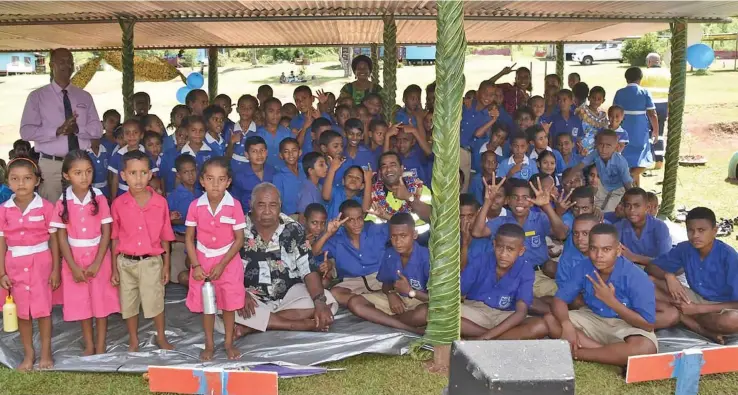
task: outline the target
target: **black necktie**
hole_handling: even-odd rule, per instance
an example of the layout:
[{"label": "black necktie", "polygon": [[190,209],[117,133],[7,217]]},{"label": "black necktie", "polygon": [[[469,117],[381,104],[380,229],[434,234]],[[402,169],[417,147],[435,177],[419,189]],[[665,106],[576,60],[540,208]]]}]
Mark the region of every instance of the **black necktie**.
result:
[{"label": "black necktie", "polygon": [[[68,98],[68,93],[66,89],[62,90],[63,96],[63,100],[65,116],[65,120],[70,118],[75,116],[74,115],[69,97]],[[68,150],[70,151],[74,150],[79,149],[79,141],[77,136],[75,133],[71,133],[67,136],[68,138]]]}]

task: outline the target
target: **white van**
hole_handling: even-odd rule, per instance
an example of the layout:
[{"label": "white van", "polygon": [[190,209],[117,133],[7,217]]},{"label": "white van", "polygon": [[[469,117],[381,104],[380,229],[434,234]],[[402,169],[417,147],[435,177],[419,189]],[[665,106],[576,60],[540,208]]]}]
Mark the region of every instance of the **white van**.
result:
[{"label": "white van", "polygon": [[588,49],[581,49],[572,55],[572,61],[578,62],[582,65],[590,65],[597,61],[616,61],[623,62],[622,53],[623,42],[605,42]]}]

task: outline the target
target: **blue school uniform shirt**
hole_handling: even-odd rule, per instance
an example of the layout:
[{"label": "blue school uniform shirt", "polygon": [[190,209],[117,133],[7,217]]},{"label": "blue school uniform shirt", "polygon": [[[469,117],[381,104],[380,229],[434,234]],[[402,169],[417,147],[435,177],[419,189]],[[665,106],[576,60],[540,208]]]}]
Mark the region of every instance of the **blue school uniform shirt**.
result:
[{"label": "blue school uniform shirt", "polygon": [[650,125],[647,115],[647,110],[655,110],[655,106],[649,91],[635,83],[631,83],[617,91],[613,100],[613,104],[621,106],[624,110],[625,114],[621,127],[627,131],[629,136],[630,141],[622,153],[627,160],[630,167],[648,167],[653,161],[650,139],[651,132]]},{"label": "blue school uniform shirt", "polygon": [[461,135],[460,143],[462,147],[470,147],[475,139],[474,134],[477,129],[486,123],[491,119],[488,109],[484,107],[480,110],[476,109],[478,103],[476,99],[473,99],[470,108],[462,106]]},{"label": "blue school uniform shirt", "polygon": [[[200,197],[201,193],[196,188],[194,192],[189,190],[182,185],[178,185],[167,197],[167,201],[170,211],[177,211],[181,216],[182,222],[187,217],[189,206],[194,200]],[[183,224],[179,225],[172,225],[173,231],[180,234],[185,233],[187,227]]]},{"label": "blue school uniform shirt", "polygon": [[645,227],[642,231],[640,239],[636,234],[629,220],[624,219],[615,224],[620,236],[621,243],[634,253],[654,258],[666,253],[672,248],[672,242],[668,226],[662,221],[647,214]]},{"label": "blue school uniform shirt", "polygon": [[12,190],[6,185],[4,184],[0,184],[0,203],[4,203],[5,202],[11,198],[13,194]]},{"label": "blue school uniform shirt", "polygon": [[[655,303],[655,288],[645,272],[633,263],[621,256],[616,259],[612,273],[605,283],[614,285],[617,300],[643,317],[647,322],[654,323],[656,314]],[[585,303],[594,313],[604,318],[620,318],[618,314],[595,296],[594,285],[584,276],[588,275],[596,281],[595,268],[589,259],[575,268],[569,281],[560,284],[555,296],[569,304],[581,293]]]},{"label": "blue school uniform shirt", "polygon": [[379,269],[377,273],[377,280],[383,283],[392,284],[400,278],[397,273],[398,269],[408,281],[412,289],[418,291],[427,291],[427,283],[429,279],[429,250],[415,242],[407,263],[403,266],[400,255],[394,248],[390,247],[386,249]]},{"label": "blue school uniform shirt", "polygon": [[90,147],[87,151],[88,155],[92,161],[93,165],[93,177],[92,186],[101,190],[105,196],[109,196],[108,179],[108,167],[110,158],[107,150],[104,145],[100,144],[97,156]]},{"label": "blue school uniform shirt", "polygon": [[346,159],[336,172],[334,178],[334,186],[333,184],[334,189],[338,187],[343,187],[343,177],[346,170],[352,166],[354,166],[354,162],[352,158],[346,157]]},{"label": "blue school uniform shirt", "polygon": [[111,156],[116,148],[117,146],[117,142],[108,140],[107,138],[103,136],[100,140],[100,144],[105,147],[106,151],[107,151],[109,156]]},{"label": "blue school uniform shirt", "polygon": [[[482,138],[475,140],[470,148],[471,158],[471,168],[474,172],[479,173],[483,172],[482,167],[481,159],[484,152],[488,151],[488,144],[490,139],[489,135]],[[502,162],[506,157],[504,153],[503,147],[498,147],[494,150],[496,155],[498,164]]]},{"label": "blue school uniform shirt", "polygon": [[428,175],[426,172],[426,168],[428,161],[428,159],[423,151],[418,146],[414,146],[407,155],[401,158],[404,169],[404,173],[408,173],[412,176],[420,179],[426,185],[430,185]]},{"label": "blue school uniform shirt", "polygon": [[518,300],[523,301],[528,307],[533,303],[533,286],[535,278],[534,269],[519,258],[499,280],[496,271],[497,262],[494,253],[485,255],[477,256],[468,263],[465,271],[467,281],[461,283],[461,293],[468,300],[480,301],[492,308],[505,311],[513,311]]},{"label": "blue school uniform shirt", "polygon": [[[118,197],[129,190],[128,186],[126,182],[121,178],[120,172],[122,169],[123,162],[122,161],[123,155],[128,152],[128,145],[119,149],[110,159],[108,163],[108,170],[114,173],[118,176],[119,180],[119,184],[117,194]],[[158,176],[159,170],[154,161],[147,155],[150,163],[150,169],[154,176]],[[143,145],[139,145],[139,151],[146,153]]]},{"label": "blue school uniform shirt", "polygon": [[[377,169],[377,158],[373,152],[363,144],[359,144],[355,157],[351,158],[354,165],[362,167],[362,169]],[[348,151],[348,147],[344,151],[344,157],[350,158]]]},{"label": "blue school uniform shirt", "polygon": [[[516,178],[525,180],[529,180],[533,175],[538,173],[539,171],[535,161],[530,159],[528,156],[525,156],[523,160],[523,165],[520,170],[512,175],[512,178]],[[514,157],[510,156],[509,158],[505,159],[498,164],[497,173],[497,177],[507,177],[508,173],[515,165]]]},{"label": "blue school uniform shirt", "polygon": [[[337,187],[333,187],[330,201],[326,205],[327,215],[329,220],[338,217],[340,211],[339,209],[341,204],[348,199],[345,190],[345,186]],[[357,201],[359,204],[363,203],[362,195],[362,191],[359,191],[351,200]]]},{"label": "blue school uniform shirt", "polygon": [[627,145],[630,141],[628,132],[620,126],[615,130],[615,131],[618,137],[618,142]]},{"label": "blue school uniform shirt", "polygon": [[570,281],[574,272],[580,265],[589,260],[589,257],[581,253],[576,247],[571,240],[571,237],[568,237],[557,265],[555,281],[559,287],[562,287],[564,283]]},{"label": "blue school uniform shirt", "polygon": [[699,251],[687,241],[682,242],[667,253],[660,256],[651,262],[667,272],[674,273],[683,269],[690,288],[708,301],[717,302],[733,302],[738,301],[738,254],[734,248],[719,240],[714,240],[712,248],[704,260],[700,256]]},{"label": "blue school uniform shirt", "polygon": [[239,200],[245,213],[250,211],[250,204],[251,194],[254,188],[258,185],[265,182],[273,183],[276,172],[275,168],[267,164],[264,164],[263,177],[261,180],[253,169],[251,163],[246,163],[239,166],[238,172],[234,172],[231,194]]},{"label": "blue school uniform shirt", "polygon": [[563,157],[563,154],[561,155],[563,164],[563,170],[561,172],[562,174],[564,170],[574,167],[577,165],[582,162],[583,157],[580,155],[574,150],[573,150],[568,161]]},{"label": "blue school uniform shirt", "polygon": [[403,107],[397,111],[394,118],[394,123],[401,123],[405,125],[409,125],[414,127],[418,127],[418,122],[417,118],[408,111],[406,107]]},{"label": "blue school uniform shirt", "polygon": [[295,175],[288,167],[284,166],[277,168],[273,179],[273,183],[277,188],[280,193],[282,204],[282,212],[288,215],[298,213],[298,203],[301,186],[306,177],[301,164],[298,164],[298,175]]},{"label": "blue school uniform shirt", "polygon": [[[546,147],[546,150],[552,152],[555,158],[556,174],[560,174],[566,169],[566,165],[563,158],[561,154],[558,150],[550,148],[551,147]],[[531,161],[536,161],[539,155],[534,148],[528,156]]]},{"label": "blue school uniform shirt", "polygon": [[[216,154],[207,144],[203,143],[200,149],[196,154],[190,146],[188,142],[181,148],[180,154],[187,154],[194,157],[197,165],[198,177],[199,180],[199,174],[203,164],[212,157],[217,156]],[[176,169],[173,170],[176,172]]]},{"label": "blue school uniform shirt", "polygon": [[[325,202],[322,198],[322,196],[319,185],[317,186],[308,179],[306,179],[301,182],[298,198],[297,205],[297,213],[303,213],[309,204],[313,203],[317,203],[321,204],[325,206]],[[331,220],[336,217],[328,217],[328,220]]]},{"label": "blue school uniform shirt", "polygon": [[372,222],[365,222],[360,237],[360,248],[355,248],[352,243],[344,228],[340,228],[337,233],[333,236],[325,243],[324,248],[331,256],[335,258],[337,273],[339,278],[352,278],[364,276],[378,272],[384,257],[389,234],[389,224],[376,224]]},{"label": "blue school uniform shirt", "polygon": [[619,153],[615,152],[607,162],[606,164],[597,151],[593,151],[583,158],[582,162],[585,166],[589,166],[594,163],[597,169],[600,180],[605,189],[609,192],[616,190],[625,186],[625,184],[634,182],[630,173],[627,160]]},{"label": "blue school uniform shirt", "polygon": [[469,193],[473,195],[477,201],[481,204],[483,204],[486,191],[486,187],[484,183],[483,175],[480,173],[475,173],[471,178],[468,189]]},{"label": "blue school uniform shirt", "polygon": [[[233,165],[234,161],[241,163],[249,163],[245,149],[245,142],[247,138],[256,135],[257,128],[256,123],[252,121],[249,126],[247,130],[244,132],[241,127],[239,123],[236,123],[234,127],[234,132],[243,132],[243,134],[240,140],[234,144],[233,154],[231,158]],[[225,141],[230,141],[230,138]]]},{"label": "blue school uniform shirt", "polygon": [[[530,211],[525,223],[522,227],[525,233],[525,252],[521,258],[525,263],[534,268],[544,264],[549,258],[546,237],[551,233],[551,224],[547,215],[542,212]],[[505,215],[493,219],[487,222],[487,226],[491,232],[490,240],[494,240],[499,226],[510,223],[519,224],[510,210]]]},{"label": "blue school uniform shirt", "polygon": [[[311,134],[312,129],[311,127],[306,130],[304,137],[302,148],[303,156],[310,152],[314,152],[312,135]],[[301,130],[305,122],[305,114],[300,113],[291,120],[289,127],[291,133],[293,129]],[[325,113],[321,113],[321,117],[331,121],[335,129],[337,125],[333,119],[329,114]],[[292,136],[296,138],[296,135],[290,135]]]},{"label": "blue school uniform shirt", "polygon": [[165,192],[169,193],[174,189],[176,181],[176,175],[175,162],[180,153],[175,147],[167,151],[164,151],[162,155],[160,170],[160,175],[163,181]]},{"label": "blue school uniform shirt", "polygon": [[558,134],[570,134],[575,142],[580,138],[583,132],[583,127],[581,119],[572,111],[569,117],[566,121],[560,113],[551,117],[552,124],[550,129],[549,142],[556,142]]},{"label": "blue school uniform shirt", "polygon": [[224,149],[227,148],[228,143],[230,142],[230,138],[233,132],[236,128],[236,123],[227,117],[224,122],[224,126],[222,131],[222,135],[225,142]]},{"label": "blue school uniform shirt", "polygon": [[224,156],[226,148],[227,140],[225,140],[221,134],[217,140],[208,132],[206,132],[205,137],[204,143],[208,145],[213,152],[215,156]]},{"label": "blue school uniform shirt", "polygon": [[281,141],[289,137],[293,137],[291,130],[280,125],[277,128],[276,134],[272,134],[263,126],[257,128],[256,135],[260,136],[266,141],[267,149],[267,164],[273,167],[279,167],[284,165],[283,161],[279,157],[279,146]]}]

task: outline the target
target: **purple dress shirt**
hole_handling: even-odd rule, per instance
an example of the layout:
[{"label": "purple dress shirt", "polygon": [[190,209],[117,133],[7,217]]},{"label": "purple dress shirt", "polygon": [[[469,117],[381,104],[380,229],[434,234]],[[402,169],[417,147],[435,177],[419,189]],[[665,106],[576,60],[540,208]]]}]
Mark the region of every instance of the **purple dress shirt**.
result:
[{"label": "purple dress shirt", "polygon": [[[68,152],[68,139],[67,135],[57,136],[55,131],[65,122],[65,117],[62,88],[55,81],[30,93],[27,99],[21,120],[20,135],[23,140],[35,142],[35,151],[43,154],[64,157]],[[103,129],[91,95],[85,91],[70,84],[66,89],[73,111],[77,116],[79,148],[83,150],[90,148],[91,140],[101,138]]]}]

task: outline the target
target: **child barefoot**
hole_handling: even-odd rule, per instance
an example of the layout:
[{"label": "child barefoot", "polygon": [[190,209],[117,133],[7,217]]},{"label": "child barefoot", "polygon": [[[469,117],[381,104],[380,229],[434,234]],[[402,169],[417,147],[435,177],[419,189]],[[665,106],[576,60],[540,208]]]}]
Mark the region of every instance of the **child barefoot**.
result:
[{"label": "child barefoot", "polygon": [[53,213],[53,205],[39,196],[35,191],[41,181],[41,174],[35,162],[25,157],[17,157],[8,163],[8,184],[14,195],[0,207],[0,286],[9,291],[17,306],[18,317],[21,340],[24,348],[24,359],[17,368],[20,372],[33,370],[34,359],[33,332],[33,319],[37,320],[40,334],[41,352],[39,368],[48,369],[53,367],[51,347],[51,327],[52,291],[60,286],[59,259],[59,250],[55,233],[57,229],[50,226]]},{"label": "child barefoot", "polygon": [[[232,178],[228,161],[223,157],[214,157],[205,162],[201,170],[200,181],[206,193],[191,203],[187,213],[185,243],[188,256],[191,260],[189,288],[186,304],[190,311],[197,313],[203,313],[202,286],[206,278],[212,281],[215,291],[217,307],[222,313],[225,330],[225,351],[229,359],[237,359],[241,354],[233,345],[235,322],[235,311],[245,307],[244,273],[239,252],[244,242],[245,217],[241,204],[230,195],[226,190],[230,185]],[[212,360],[214,353],[214,342],[213,338],[215,314],[203,314],[203,326],[205,334],[205,348],[199,356],[202,361]]]},{"label": "child barefoot", "polygon": [[[69,185],[56,205],[51,226],[57,228],[59,247],[63,260],[61,274],[66,285],[63,289],[64,311],[64,321],[81,321],[84,348],[83,356],[106,353],[107,316],[120,311],[119,297],[116,290],[109,281],[112,272],[111,259],[109,248],[112,218],[107,200],[100,190],[92,187],[93,173],[93,163],[85,151],[75,150],[68,153],[62,165],[63,184]],[[93,336],[93,316],[98,335]]]}]

